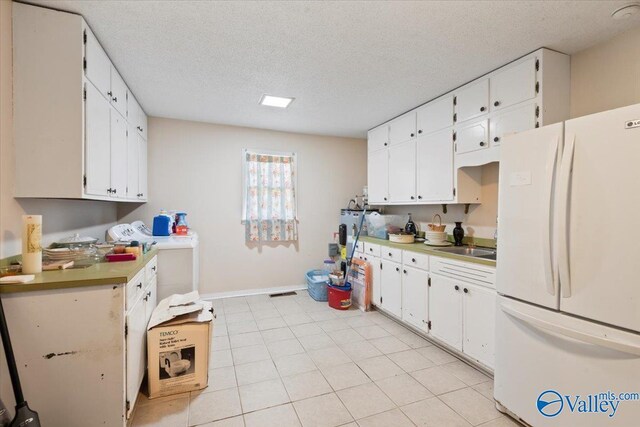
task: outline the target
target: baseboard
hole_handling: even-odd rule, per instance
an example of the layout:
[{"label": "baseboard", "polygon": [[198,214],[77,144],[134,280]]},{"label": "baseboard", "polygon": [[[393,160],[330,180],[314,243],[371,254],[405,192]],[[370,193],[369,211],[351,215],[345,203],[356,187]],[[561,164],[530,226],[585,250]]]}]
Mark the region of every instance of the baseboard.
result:
[{"label": "baseboard", "polygon": [[302,290],[307,290],[307,284],[301,284],[299,285],[293,285],[289,286],[265,288],[234,291],[210,293],[206,294],[200,294],[200,298],[206,300],[212,300],[224,298],[237,297],[256,295],[271,294]]}]

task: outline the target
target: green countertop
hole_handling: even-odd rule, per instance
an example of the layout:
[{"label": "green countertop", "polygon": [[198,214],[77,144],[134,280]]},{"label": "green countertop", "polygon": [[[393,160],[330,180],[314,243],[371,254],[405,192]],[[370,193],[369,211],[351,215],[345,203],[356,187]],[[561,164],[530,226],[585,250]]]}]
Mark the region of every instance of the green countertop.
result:
[{"label": "green countertop", "polygon": [[0,294],[58,289],[74,288],[79,287],[125,283],[129,282],[157,253],[158,249],[154,246],[150,251],[134,261],[114,262],[104,262],[95,264],[86,268],[81,268],[50,271],[44,271],[35,275],[35,279],[30,282],[22,284],[0,284]]},{"label": "green countertop", "polygon": [[496,267],[496,261],[466,256],[439,251],[434,247],[430,247],[422,243],[403,244],[399,243],[394,243],[387,240],[367,236],[365,237],[360,237],[360,240],[366,243],[371,243],[394,248],[427,254],[432,256],[436,256],[445,258],[454,259],[466,262]]}]

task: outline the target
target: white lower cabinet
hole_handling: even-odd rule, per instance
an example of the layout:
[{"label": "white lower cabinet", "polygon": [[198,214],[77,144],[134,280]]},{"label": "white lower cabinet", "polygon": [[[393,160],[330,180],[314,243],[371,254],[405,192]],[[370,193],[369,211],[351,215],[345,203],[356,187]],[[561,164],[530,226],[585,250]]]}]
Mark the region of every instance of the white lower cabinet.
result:
[{"label": "white lower cabinet", "polygon": [[126,416],[129,417],[133,409],[140,385],[144,376],[146,363],[146,304],[142,297],[140,297],[126,315]]},{"label": "white lower cabinet", "polygon": [[428,292],[429,272],[411,267],[403,266],[402,285],[402,319],[406,322],[421,330],[428,332]]},{"label": "white lower cabinet", "polygon": [[402,267],[400,263],[382,259],[381,262],[380,287],[380,306],[387,311],[398,317],[402,317],[402,276],[401,269]]},{"label": "white lower cabinet", "polygon": [[495,320],[496,300],[497,296],[494,290],[470,284],[463,284],[463,335],[464,339],[463,346],[463,351],[470,356],[490,367],[494,367],[495,329]]},{"label": "white lower cabinet", "polygon": [[431,323],[431,334],[457,350],[462,351],[462,291],[460,285],[454,280],[436,275],[431,275],[431,286],[429,289],[429,316]]},{"label": "white lower cabinet", "polygon": [[371,292],[371,303],[377,306],[380,305],[381,295],[381,262],[379,257],[373,257],[365,254],[365,260],[370,263],[372,272],[372,278],[371,283],[372,287]]}]

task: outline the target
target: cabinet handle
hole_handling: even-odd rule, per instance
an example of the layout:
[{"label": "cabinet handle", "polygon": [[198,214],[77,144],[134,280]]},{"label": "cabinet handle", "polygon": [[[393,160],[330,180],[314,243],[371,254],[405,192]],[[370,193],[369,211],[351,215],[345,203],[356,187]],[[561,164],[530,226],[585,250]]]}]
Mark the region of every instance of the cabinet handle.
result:
[{"label": "cabinet handle", "polygon": [[455,285],[454,288],[457,292],[459,290],[459,286],[457,285]]},{"label": "cabinet handle", "polygon": [[497,142],[501,139],[500,138],[496,136],[497,137],[494,137],[493,141],[496,142]]},{"label": "cabinet handle", "polygon": [[483,141],[482,140],[479,144],[481,147],[485,145],[485,142]]},{"label": "cabinet handle", "polygon": [[117,193],[117,189],[112,189],[112,193],[115,194]]},{"label": "cabinet handle", "polygon": [[384,146],[387,146],[389,144],[386,142],[385,141]]},{"label": "cabinet handle", "polygon": [[392,257],[392,253],[388,253],[389,257]]},{"label": "cabinet handle", "polygon": [[399,267],[396,267],[396,271],[399,272]]},{"label": "cabinet handle", "polygon": [[493,105],[496,107],[500,105],[500,101],[495,101]]},{"label": "cabinet handle", "polygon": [[407,270],[403,270],[403,273],[406,274],[407,274]]},{"label": "cabinet handle", "polygon": [[410,136],[413,137],[416,135],[413,133],[411,133]]},{"label": "cabinet handle", "polygon": [[156,271],[157,267],[155,266],[153,266],[152,269],[154,271]]},{"label": "cabinet handle", "polygon": [[465,288],[463,289],[464,293],[468,293],[469,292],[467,288]]},{"label": "cabinet handle", "polygon": [[423,131],[422,130],[418,130],[418,134],[422,134]]},{"label": "cabinet handle", "polygon": [[484,106],[480,108],[480,111],[483,112],[486,110],[486,106],[485,108]]},{"label": "cabinet handle", "polygon": [[108,193],[112,193],[112,189],[110,188],[108,188],[107,191]]},{"label": "cabinet handle", "polygon": [[414,258],[413,257],[411,261],[414,263],[416,262],[416,259]]},{"label": "cabinet handle", "polygon": [[384,197],[384,200],[387,201],[387,197]]},{"label": "cabinet handle", "polygon": [[107,95],[111,98],[113,94],[112,91],[108,91],[107,94]]},{"label": "cabinet handle", "polygon": [[142,287],[142,283],[139,283],[137,286],[137,288],[141,289]]},{"label": "cabinet handle", "polygon": [[151,295],[151,291],[148,291],[147,296],[148,297],[152,296]]},{"label": "cabinet handle", "polygon": [[411,196],[411,200],[414,200],[416,198],[413,196]]},{"label": "cabinet handle", "polygon": [[113,97],[112,100],[115,102],[117,102],[117,97]]},{"label": "cabinet handle", "polygon": [[422,199],[422,195],[421,197],[419,194],[418,199]]}]

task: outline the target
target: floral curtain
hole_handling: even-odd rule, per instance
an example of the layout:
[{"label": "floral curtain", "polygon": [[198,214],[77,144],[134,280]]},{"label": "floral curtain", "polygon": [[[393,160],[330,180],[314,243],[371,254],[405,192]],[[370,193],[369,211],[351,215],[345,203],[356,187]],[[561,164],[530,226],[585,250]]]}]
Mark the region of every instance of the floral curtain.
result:
[{"label": "floral curtain", "polygon": [[244,216],[246,231],[246,241],[258,242],[265,241],[288,241],[297,240],[297,217],[295,197],[295,172],[293,155],[270,155],[246,152],[246,210]]}]

